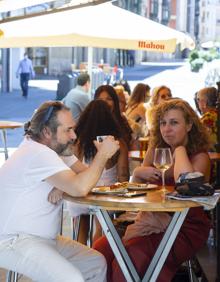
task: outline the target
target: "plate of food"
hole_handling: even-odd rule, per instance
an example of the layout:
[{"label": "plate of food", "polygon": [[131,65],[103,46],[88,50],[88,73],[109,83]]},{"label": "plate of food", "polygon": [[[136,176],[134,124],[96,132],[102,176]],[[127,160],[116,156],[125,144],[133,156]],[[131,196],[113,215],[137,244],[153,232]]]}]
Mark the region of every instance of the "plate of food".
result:
[{"label": "plate of food", "polygon": [[128,190],[125,184],[126,183],[115,183],[115,184],[108,186],[98,186],[92,189],[91,191],[92,193],[101,194],[120,194],[128,192]]},{"label": "plate of food", "polygon": [[135,182],[131,183],[133,182],[127,184],[127,189],[130,190],[146,190],[157,189],[158,187],[159,186],[155,184],[145,183],[133,183]]}]

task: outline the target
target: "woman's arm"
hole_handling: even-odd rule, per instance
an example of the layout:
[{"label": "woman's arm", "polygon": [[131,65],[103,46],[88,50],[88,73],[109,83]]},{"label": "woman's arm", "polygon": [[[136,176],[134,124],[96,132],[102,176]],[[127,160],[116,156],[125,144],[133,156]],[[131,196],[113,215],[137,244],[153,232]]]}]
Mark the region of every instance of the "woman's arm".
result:
[{"label": "woman's arm", "polygon": [[184,146],[179,146],[175,149],[174,154],[174,177],[175,181],[176,181],[181,173],[188,172],[193,172],[198,171],[204,174],[206,181],[209,181],[210,173],[210,161],[209,157],[207,153],[200,153],[196,154],[190,158],[188,157],[186,149]]},{"label": "woman's arm", "polygon": [[118,181],[121,182],[128,181],[129,179],[129,171],[128,154],[128,150],[127,146],[124,141],[121,140],[119,144],[120,144],[120,153],[118,157],[117,164],[117,173]]}]

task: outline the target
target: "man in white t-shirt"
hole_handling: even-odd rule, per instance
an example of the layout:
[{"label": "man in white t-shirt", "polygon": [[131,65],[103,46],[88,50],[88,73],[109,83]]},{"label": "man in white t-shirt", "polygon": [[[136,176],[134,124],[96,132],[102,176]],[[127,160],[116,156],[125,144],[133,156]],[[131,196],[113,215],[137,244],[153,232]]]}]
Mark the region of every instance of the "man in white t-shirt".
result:
[{"label": "man in white t-shirt", "polygon": [[[101,143],[94,141],[97,148],[97,153],[91,165],[84,171],[77,174],[70,168],[75,162],[72,150],[72,145],[76,136],[74,130],[75,125],[70,110],[60,102],[49,101],[41,105],[39,109],[35,112],[30,122],[26,124],[25,129],[26,135],[23,141],[15,152],[4,164],[0,169],[0,177],[1,181],[0,190],[0,267],[15,271],[23,274],[35,281],[56,282],[74,282],[89,281],[98,282],[106,281],[106,263],[102,255],[95,251],[74,241],[58,236],[60,224],[61,204],[58,191],[65,192],[73,196],[85,196],[95,185],[101,175],[106,162],[119,148],[118,142],[110,136]],[[60,156],[65,156],[62,160]]]}]

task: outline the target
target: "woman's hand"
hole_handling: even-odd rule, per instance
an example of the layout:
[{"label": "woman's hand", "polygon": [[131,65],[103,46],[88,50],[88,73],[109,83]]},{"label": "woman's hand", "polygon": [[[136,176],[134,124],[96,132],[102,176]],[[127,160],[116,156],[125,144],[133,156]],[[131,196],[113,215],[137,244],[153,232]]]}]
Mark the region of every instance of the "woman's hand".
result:
[{"label": "woman's hand", "polygon": [[57,204],[60,200],[62,200],[63,195],[63,191],[60,190],[54,187],[50,192],[48,195],[48,201],[53,204]]},{"label": "woman's hand", "polygon": [[158,169],[152,166],[146,166],[148,167],[140,166],[142,167],[138,167],[134,170],[133,175],[132,181],[137,182],[157,182],[161,177],[161,171]]}]

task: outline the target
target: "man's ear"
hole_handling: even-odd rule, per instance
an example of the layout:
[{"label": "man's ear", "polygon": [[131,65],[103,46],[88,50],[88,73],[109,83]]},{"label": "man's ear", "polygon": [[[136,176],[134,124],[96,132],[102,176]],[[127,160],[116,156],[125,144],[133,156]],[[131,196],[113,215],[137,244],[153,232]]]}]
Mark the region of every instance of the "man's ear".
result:
[{"label": "man's ear", "polygon": [[44,127],[42,131],[43,135],[46,139],[50,139],[52,134],[50,129],[48,127]]}]

